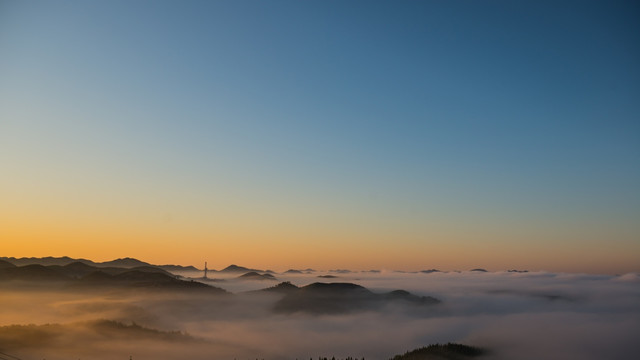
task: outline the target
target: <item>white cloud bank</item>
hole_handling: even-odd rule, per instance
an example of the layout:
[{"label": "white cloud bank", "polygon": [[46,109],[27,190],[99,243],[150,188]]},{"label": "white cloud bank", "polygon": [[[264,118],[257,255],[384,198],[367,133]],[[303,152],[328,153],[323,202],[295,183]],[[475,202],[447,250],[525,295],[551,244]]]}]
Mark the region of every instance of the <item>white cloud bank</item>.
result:
[{"label": "white cloud bank", "polygon": [[[567,360],[632,359],[640,353],[637,336],[640,332],[640,278],[637,273],[616,276],[540,273],[482,273],[478,272],[415,274],[383,272],[341,274],[335,279],[318,278],[318,274],[277,276],[301,286],[316,281],[357,283],[377,292],[404,289],[420,295],[436,296],[444,303],[422,309],[396,305],[377,311],[360,312],[344,315],[275,314],[270,310],[279,295],[240,294],[224,298],[189,293],[157,294],[121,292],[80,292],[13,289],[5,286],[0,293],[0,350],[25,358],[67,359],[71,357],[99,359],[132,358],[193,359],[305,359],[326,356],[386,359],[396,354],[433,343],[456,342],[484,347],[492,350],[487,359],[560,359]],[[165,335],[129,332],[130,336],[118,336],[86,324],[97,319],[112,319],[128,324],[132,322],[154,329],[186,331],[194,339],[186,341],[182,338],[167,341]],[[227,280],[216,285],[235,292],[266,287],[275,284],[268,282]],[[14,324],[41,324],[63,323],[52,338],[45,333],[29,334],[25,327],[9,327]],[[17,346],[16,338],[32,346]],[[33,329],[47,330],[42,325]]]}]

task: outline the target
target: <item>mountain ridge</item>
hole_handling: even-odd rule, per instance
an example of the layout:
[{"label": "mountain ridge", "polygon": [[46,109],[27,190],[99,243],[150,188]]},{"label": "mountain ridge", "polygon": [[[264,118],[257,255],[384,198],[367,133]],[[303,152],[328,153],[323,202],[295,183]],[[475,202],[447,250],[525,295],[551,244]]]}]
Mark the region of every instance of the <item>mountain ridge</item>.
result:
[{"label": "mountain ridge", "polygon": [[152,266],[163,269],[167,271],[201,271],[195,267],[190,265],[186,266],[169,264],[165,265],[156,265],[133,258],[129,257],[122,258],[101,262],[97,262],[82,258],[72,258],[67,256],[57,257],[47,256],[49,257],[24,257],[20,258],[12,257],[0,257],[0,261],[7,262],[16,266],[32,265],[35,264],[46,266],[55,265],[64,266],[72,263],[79,262],[88,265],[98,267],[114,267],[131,268],[143,266]]}]

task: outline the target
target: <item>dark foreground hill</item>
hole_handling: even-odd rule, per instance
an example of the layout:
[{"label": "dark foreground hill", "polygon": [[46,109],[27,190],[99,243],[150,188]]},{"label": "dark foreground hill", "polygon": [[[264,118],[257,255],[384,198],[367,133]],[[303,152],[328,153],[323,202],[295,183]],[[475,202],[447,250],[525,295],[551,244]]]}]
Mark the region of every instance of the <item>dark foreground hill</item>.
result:
[{"label": "dark foreground hill", "polygon": [[291,313],[300,312],[314,314],[341,314],[360,311],[375,310],[387,305],[396,304],[418,306],[430,306],[440,303],[440,300],[430,297],[420,297],[403,290],[398,290],[383,294],[377,294],[359,285],[350,283],[314,283],[303,287],[295,288],[290,285],[285,286],[281,284],[277,287],[264,290],[271,291],[276,291],[286,294],[274,305],[274,311],[280,313]]},{"label": "dark foreground hill", "polygon": [[402,355],[397,355],[389,360],[466,360],[481,357],[486,354],[486,350],[480,348],[459,344],[449,343],[444,345],[438,344],[434,344],[407,352]]},{"label": "dark foreground hill", "polygon": [[0,269],[7,268],[12,268],[17,266],[11,263],[3,260],[0,260]]}]

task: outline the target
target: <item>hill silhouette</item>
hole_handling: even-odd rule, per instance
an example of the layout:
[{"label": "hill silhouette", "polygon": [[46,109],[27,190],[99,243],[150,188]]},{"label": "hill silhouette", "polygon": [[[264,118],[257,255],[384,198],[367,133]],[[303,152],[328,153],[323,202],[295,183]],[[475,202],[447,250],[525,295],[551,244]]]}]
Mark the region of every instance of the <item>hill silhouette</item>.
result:
[{"label": "hill silhouette", "polygon": [[233,264],[221,270],[220,270],[216,272],[225,273],[238,273],[257,272],[262,272],[261,270],[246,268],[247,267],[238,266],[234,264]]},{"label": "hill silhouette", "polygon": [[275,281],[277,280],[273,275],[269,274],[260,274],[257,272],[253,271],[244,274],[238,277],[238,279],[245,280],[254,280],[265,281],[263,280]]},{"label": "hill silhouette", "polygon": [[290,269],[286,271],[285,270],[284,274],[304,274],[304,272],[300,270],[294,269]]},{"label": "hill silhouette", "polygon": [[97,265],[93,261],[85,259],[75,259],[65,256],[63,257],[44,257],[40,258],[32,257],[27,258],[27,257],[20,258],[8,257],[0,257],[1,260],[7,261],[17,266],[34,265],[34,264],[39,265],[47,266],[56,265],[64,266],[74,262],[80,262],[85,263],[89,265]]},{"label": "hill silhouette", "polygon": [[399,290],[384,294],[377,294],[359,285],[351,283],[321,283],[317,282],[297,289],[290,289],[283,298],[276,303],[273,310],[279,313],[289,313],[302,312],[314,314],[339,314],[376,309],[388,304],[401,302],[422,306],[434,305],[441,302],[433,297],[420,297],[403,290]]},{"label": "hill silhouette", "polygon": [[486,350],[480,348],[454,343],[448,343],[443,345],[439,344],[434,344],[407,352],[402,355],[397,355],[389,360],[466,360],[480,357],[486,354]]},{"label": "hill silhouette", "polygon": [[174,289],[195,290],[199,290],[208,291],[221,294],[227,294],[225,290],[195,281],[187,281],[178,279],[171,275],[159,272],[151,272],[136,270],[129,270],[114,275],[101,271],[96,271],[86,275],[79,280],[75,285],[86,287],[121,287],[170,290]]},{"label": "hill silhouette", "polygon": [[17,266],[7,261],[1,260],[0,261],[0,269],[8,268],[12,268]]},{"label": "hill silhouette", "polygon": [[48,268],[55,270],[64,275],[73,278],[80,278],[92,272],[100,271],[109,274],[114,275],[133,270],[144,272],[157,273],[161,273],[173,277],[174,275],[160,268],[152,266],[142,266],[130,268],[126,267],[101,267],[93,266],[80,262],[75,262],[62,266],[56,265],[48,266]]},{"label": "hill silhouette", "polygon": [[198,269],[192,266],[170,265],[154,265],[134,258],[126,257],[104,262],[95,262],[91,260],[83,259],[77,259],[64,256],[62,257],[44,257],[40,258],[32,257],[26,258],[0,257],[0,261],[4,261],[17,266],[34,265],[53,266],[51,265],[64,266],[78,262],[91,266],[98,267],[135,268],[145,266],[151,266],[162,269],[166,271],[199,271]]},{"label": "hill silhouette", "polygon": [[434,273],[442,272],[441,270],[435,269],[431,269],[427,270],[422,270],[419,272],[427,274]]},{"label": "hill silhouette", "polygon": [[151,264],[141,261],[137,259],[126,257],[100,263],[99,266],[110,267],[121,267],[130,268],[142,266],[150,266]]},{"label": "hill silhouette", "polygon": [[80,262],[76,262],[63,266],[56,265],[46,266],[36,264],[21,266],[6,267],[0,268],[0,281],[5,283],[19,281],[25,284],[37,284],[66,285],[74,287],[112,287],[169,289],[197,289],[220,293],[226,293],[226,291],[200,282],[180,280],[173,275],[161,269],[150,266],[143,266],[135,268],[117,268],[113,267],[103,268],[94,267]]},{"label": "hill silhouette", "polygon": [[10,280],[33,281],[58,282],[70,280],[68,279],[70,278],[52,268],[41,265],[34,264],[18,267],[7,267],[0,269],[0,280],[6,281]]},{"label": "hill silhouette", "polygon": [[203,271],[195,267],[190,265],[189,266],[175,265],[170,264],[166,265],[162,265],[156,266],[170,272],[181,271]]},{"label": "hill silhouette", "polygon": [[282,282],[274,286],[260,290],[257,291],[265,292],[269,292],[282,293],[286,294],[299,289],[298,287],[287,281],[288,282]]}]

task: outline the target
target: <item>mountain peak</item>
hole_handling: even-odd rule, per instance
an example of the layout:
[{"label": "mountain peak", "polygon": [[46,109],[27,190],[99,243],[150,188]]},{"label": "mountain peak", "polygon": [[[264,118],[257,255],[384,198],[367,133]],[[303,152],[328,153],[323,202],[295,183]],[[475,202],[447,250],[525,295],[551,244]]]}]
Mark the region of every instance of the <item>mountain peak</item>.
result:
[{"label": "mountain peak", "polygon": [[219,272],[236,273],[259,272],[261,272],[262,271],[256,269],[252,269],[232,264],[222,270]]}]

